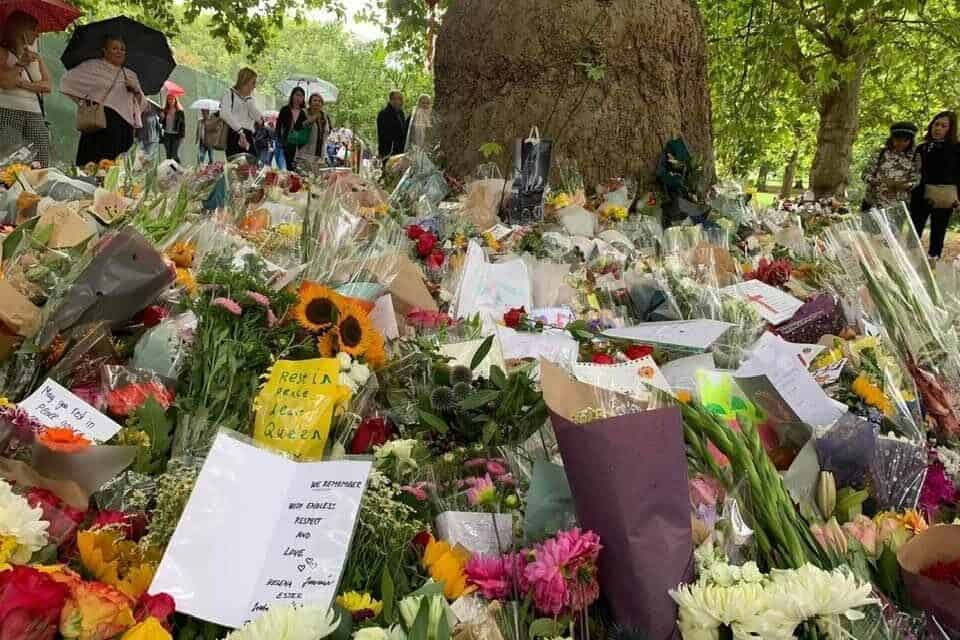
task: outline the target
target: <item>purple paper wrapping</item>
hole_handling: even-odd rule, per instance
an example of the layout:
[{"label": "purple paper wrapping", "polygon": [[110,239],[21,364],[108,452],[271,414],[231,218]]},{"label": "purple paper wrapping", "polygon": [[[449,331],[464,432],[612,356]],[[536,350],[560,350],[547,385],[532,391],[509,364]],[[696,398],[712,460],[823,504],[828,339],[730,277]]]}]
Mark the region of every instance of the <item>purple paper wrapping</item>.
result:
[{"label": "purple paper wrapping", "polygon": [[846,323],[842,309],[835,297],[823,293],[811,299],[802,306],[791,319],[777,328],[775,332],[788,342],[797,343],[817,343],[825,334],[839,335]]},{"label": "purple paper wrapping", "polygon": [[581,525],[599,534],[603,547],[599,562],[601,588],[619,624],[638,627],[652,640],[666,640],[679,637],[676,626],[677,608],[667,591],[693,578],[693,553],[687,467],[680,410],[675,407],[612,418],[584,425],[575,424],[551,410],[551,416]]}]

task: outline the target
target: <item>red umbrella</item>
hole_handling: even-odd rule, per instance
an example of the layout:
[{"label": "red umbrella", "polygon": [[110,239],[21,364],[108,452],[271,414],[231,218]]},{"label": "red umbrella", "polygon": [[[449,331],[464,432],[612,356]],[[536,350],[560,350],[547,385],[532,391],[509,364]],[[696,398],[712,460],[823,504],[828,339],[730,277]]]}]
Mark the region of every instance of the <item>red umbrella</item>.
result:
[{"label": "red umbrella", "polygon": [[177,97],[185,95],[185,90],[180,86],[172,81],[166,80],[163,85],[164,90],[167,92],[167,95]]},{"label": "red umbrella", "polygon": [[62,31],[81,15],[81,10],[61,0],[0,0],[0,23],[4,23],[12,13],[19,11],[34,17],[38,22],[37,32],[49,32]]}]

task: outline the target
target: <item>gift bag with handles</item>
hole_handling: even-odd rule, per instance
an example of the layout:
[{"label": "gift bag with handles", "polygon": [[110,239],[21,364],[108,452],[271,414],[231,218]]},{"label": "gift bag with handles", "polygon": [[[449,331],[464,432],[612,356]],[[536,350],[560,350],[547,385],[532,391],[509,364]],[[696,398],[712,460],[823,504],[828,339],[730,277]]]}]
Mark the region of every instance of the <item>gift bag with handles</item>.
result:
[{"label": "gift bag with handles", "polygon": [[517,139],[514,146],[514,178],[512,192],[512,205],[509,210],[509,224],[528,224],[542,220],[544,212],[544,192],[549,179],[552,155],[552,140],[541,139],[539,129],[533,126],[526,140]]}]

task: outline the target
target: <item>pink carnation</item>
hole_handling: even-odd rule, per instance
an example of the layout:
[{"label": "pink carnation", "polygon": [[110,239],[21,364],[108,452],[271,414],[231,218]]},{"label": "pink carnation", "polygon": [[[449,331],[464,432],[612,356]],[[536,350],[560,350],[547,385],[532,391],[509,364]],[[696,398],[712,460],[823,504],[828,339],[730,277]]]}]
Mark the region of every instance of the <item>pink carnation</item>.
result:
[{"label": "pink carnation", "polygon": [[481,595],[488,600],[498,600],[507,598],[511,591],[510,566],[512,556],[499,557],[474,554],[468,562],[465,568],[468,583],[475,585],[479,588]]},{"label": "pink carnation", "polygon": [[467,498],[471,506],[476,506],[492,504],[496,499],[496,488],[489,474],[481,478],[471,478],[466,480],[467,484],[471,487],[467,492]]},{"label": "pink carnation", "polygon": [[496,460],[491,459],[486,462],[486,469],[488,473],[495,477],[501,476],[507,473],[507,470],[504,464]]},{"label": "pink carnation", "polygon": [[242,314],[242,309],[238,303],[231,299],[222,297],[212,299],[211,304],[221,308],[234,315],[238,316]]},{"label": "pink carnation", "polygon": [[572,529],[547,540],[536,547],[532,552],[533,561],[525,567],[525,577],[531,585],[533,601],[537,609],[546,614],[558,615],[566,610],[579,611],[590,605],[599,595],[596,563],[601,547],[598,536],[592,532],[581,533],[580,529]]},{"label": "pink carnation", "polygon": [[257,304],[266,308],[270,308],[270,302],[269,298],[265,295],[261,293],[253,291],[245,291],[245,295]]}]

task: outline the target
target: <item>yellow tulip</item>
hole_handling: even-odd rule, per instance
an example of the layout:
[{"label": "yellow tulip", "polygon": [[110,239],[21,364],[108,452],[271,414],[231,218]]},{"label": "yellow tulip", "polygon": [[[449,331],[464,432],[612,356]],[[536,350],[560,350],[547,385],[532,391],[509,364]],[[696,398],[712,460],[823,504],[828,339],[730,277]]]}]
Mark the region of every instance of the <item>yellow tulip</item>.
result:
[{"label": "yellow tulip", "polygon": [[155,617],[150,617],[127,630],[121,638],[121,640],[172,640],[172,636]]}]

